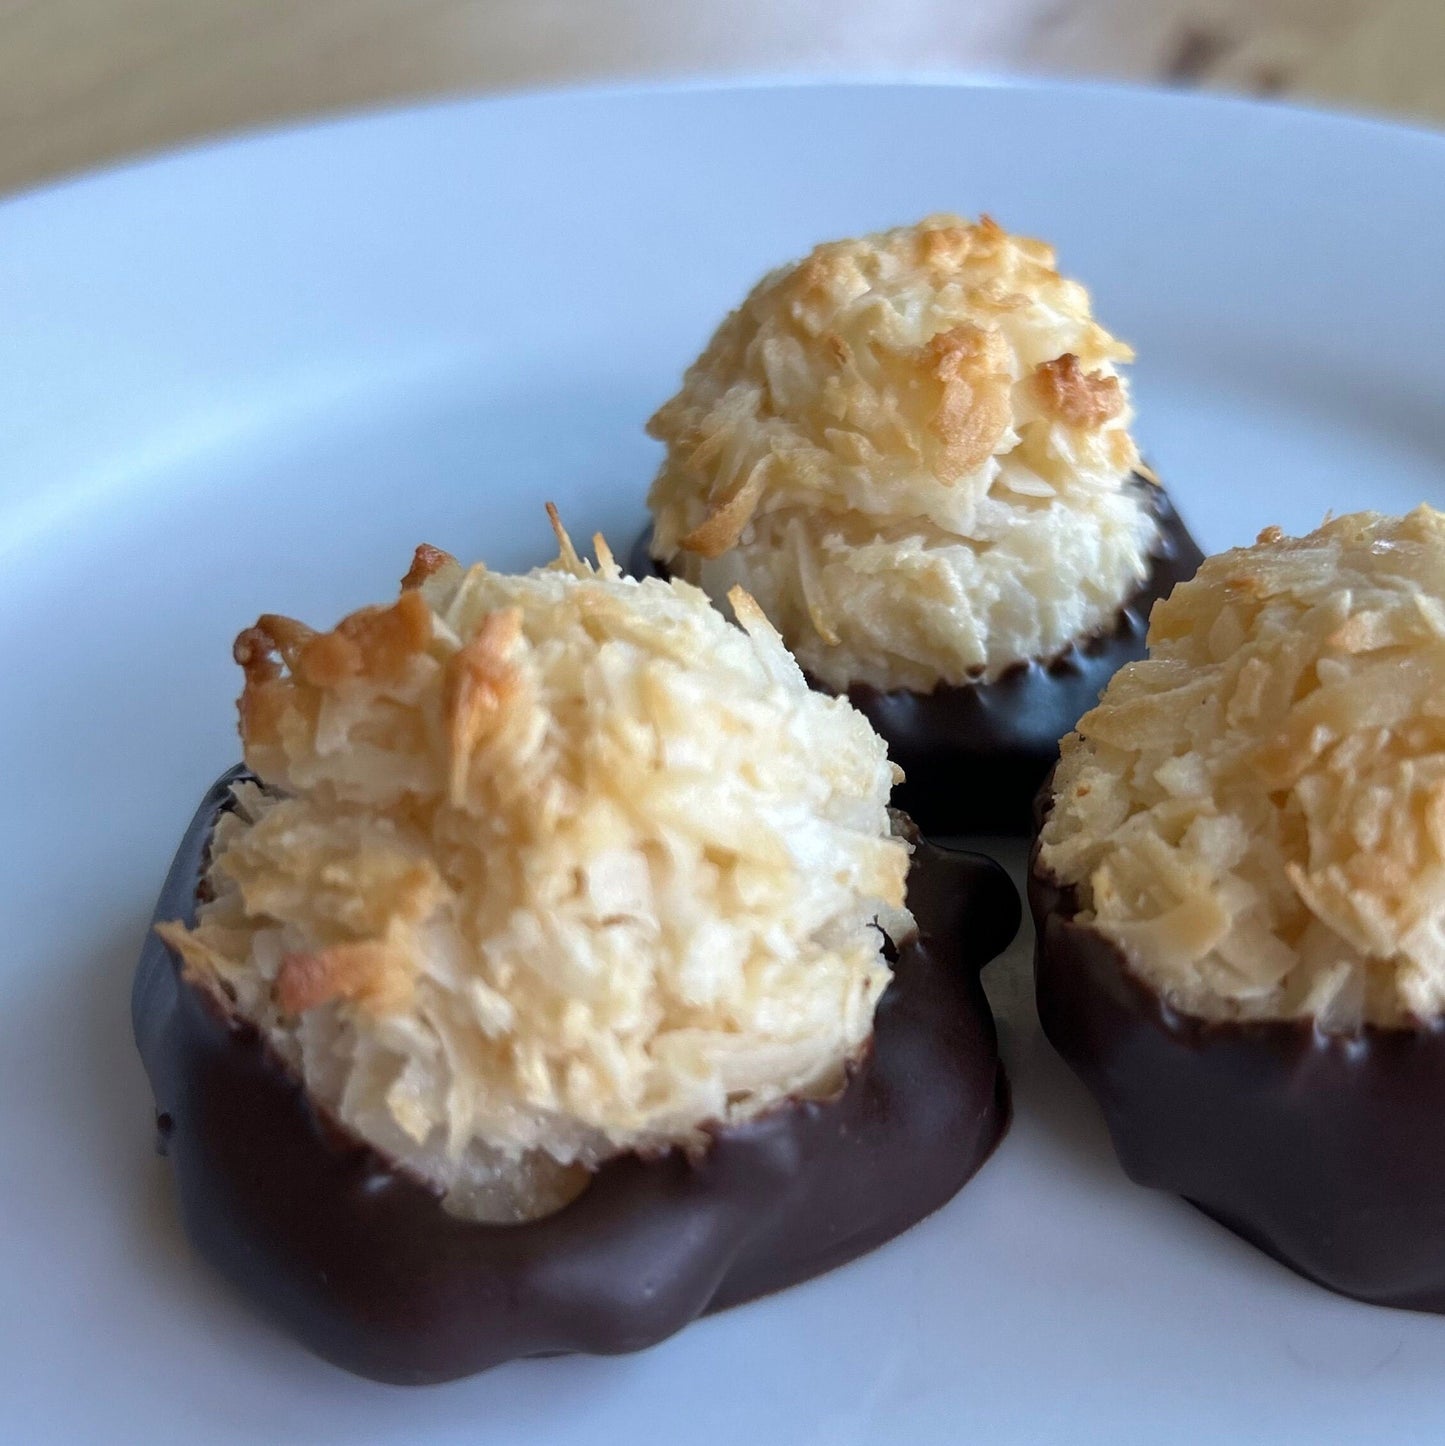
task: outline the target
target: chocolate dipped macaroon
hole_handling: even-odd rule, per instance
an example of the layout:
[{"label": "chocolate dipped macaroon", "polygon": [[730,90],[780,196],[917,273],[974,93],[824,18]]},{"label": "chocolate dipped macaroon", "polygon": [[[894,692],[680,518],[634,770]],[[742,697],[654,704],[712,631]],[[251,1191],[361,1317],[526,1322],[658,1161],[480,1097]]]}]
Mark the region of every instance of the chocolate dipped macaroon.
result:
[{"label": "chocolate dipped macaroon", "polygon": [[896,799],[927,832],[1028,831],[1033,797],[1057,756],[1057,745],[1121,663],[1141,656],[1149,606],[1197,566],[1200,554],[1135,447],[1124,364],[1133,353],[1093,319],[1086,289],[1056,271],[1052,249],[992,224],[938,215],[915,226],[826,245],[766,277],[718,330],[674,397],[648,423],[668,451],[649,495],[654,530],[633,564],[685,577],[719,600],[736,584],[756,598],[816,687],[848,696],[884,736],[907,778]]},{"label": "chocolate dipped macaroon", "polygon": [[1007,1125],[1007,1094],[977,970],[1012,938],[1019,908],[1010,883],[990,861],[915,844],[886,804],[895,773],[881,740],[847,703],[811,692],[770,625],[740,592],[733,627],[689,584],[624,579],[599,541],[599,567],[581,561],[563,536],[559,563],[517,578],[421,549],[395,605],[361,610],[327,633],[270,615],[237,639],[246,765],[209,794],[176,858],[135,983],[134,1021],[189,1234],[206,1260],[314,1352],[354,1372],[392,1382],[444,1381],[523,1355],[637,1350],[712,1310],[790,1285],[875,1247],[951,1198],[989,1154]]},{"label": "chocolate dipped macaroon", "polygon": [[1342,517],[1297,540],[1270,528],[1254,546],[1212,558],[1152,614],[1148,660],[1122,669],[1070,739],[1046,795],[1029,890],[1037,928],[1037,996],[1044,1031],[1101,1103],[1123,1167],[1138,1182],[1177,1193],[1298,1272],[1346,1295],[1381,1304],[1445,1312],[1445,804],[1445,514],[1423,507],[1401,519],[1366,513]]}]

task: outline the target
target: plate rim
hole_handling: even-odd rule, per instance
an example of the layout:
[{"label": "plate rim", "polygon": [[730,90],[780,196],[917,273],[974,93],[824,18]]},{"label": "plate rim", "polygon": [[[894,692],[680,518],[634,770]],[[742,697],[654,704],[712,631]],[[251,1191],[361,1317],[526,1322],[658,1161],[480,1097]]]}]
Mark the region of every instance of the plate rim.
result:
[{"label": "plate rim", "polygon": [[1250,115],[1264,122],[1359,130],[1423,143],[1445,160],[1445,126],[1318,100],[1262,97],[1235,92],[1194,89],[1145,80],[1055,76],[1036,73],[944,68],[877,70],[743,72],[719,76],[688,74],[637,79],[614,78],[442,92],[428,96],[381,99],[373,103],[285,116],[151,146],[106,161],[59,172],[0,195],[0,237],[12,211],[62,194],[69,195],[166,167],[200,163],[213,154],[285,146],[296,139],[422,116],[536,104],[789,91],[914,89],[940,91],[1003,92],[1113,100],[1123,104],[1159,104],[1174,109]]}]

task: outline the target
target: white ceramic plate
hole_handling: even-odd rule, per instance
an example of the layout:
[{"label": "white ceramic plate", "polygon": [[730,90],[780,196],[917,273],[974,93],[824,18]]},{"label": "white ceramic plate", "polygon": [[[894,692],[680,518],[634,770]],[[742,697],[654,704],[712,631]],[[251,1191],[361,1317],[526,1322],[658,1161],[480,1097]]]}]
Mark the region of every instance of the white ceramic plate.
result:
[{"label": "white ceramic plate", "polygon": [[4,955],[0,967],[0,1438],[19,1441],[775,1443],[1438,1439],[1445,1428],[1445,1320],[1361,1306],[1307,1285],[1178,1202],[1131,1186],[1116,1167],[1094,1108],[1038,1038],[1027,993],[1026,939],[996,971],[1018,1104],[1015,1126],[992,1163],[950,1206],[894,1244],[815,1283],[702,1323],[640,1357],[529,1362],[442,1389],[383,1389],[326,1367],[250,1316],[189,1254],[179,1232],[127,1018],[130,971],[170,853],[206,783],[234,758],[232,634],[266,608],[323,621],[387,593],[421,539],[510,568],[550,555],[541,498],[555,498],[575,532],[631,541],[656,453],[640,428],[719,317],[761,270],[827,238],[956,208],[1054,239],[1109,325],[1136,344],[1140,436],[1206,548],[1247,541],[1267,522],[1305,529],[1331,510],[1445,501],[1440,345],[1445,315],[1445,142],[1403,129],[1236,103],[1097,89],[901,87],[560,94],[443,106],[243,140],[80,181],[0,205],[0,643]]}]

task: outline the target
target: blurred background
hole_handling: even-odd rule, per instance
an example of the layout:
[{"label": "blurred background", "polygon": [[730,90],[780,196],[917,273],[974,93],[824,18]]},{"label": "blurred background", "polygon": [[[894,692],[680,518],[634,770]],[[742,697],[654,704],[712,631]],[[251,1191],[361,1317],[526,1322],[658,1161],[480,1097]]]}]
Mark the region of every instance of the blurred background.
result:
[{"label": "blurred background", "polygon": [[7,191],[122,156],[241,127],[405,98],[571,82],[662,77],[866,74],[911,72],[1036,73],[1138,80],[1293,98],[1445,125],[1445,0],[0,0],[0,191]]}]

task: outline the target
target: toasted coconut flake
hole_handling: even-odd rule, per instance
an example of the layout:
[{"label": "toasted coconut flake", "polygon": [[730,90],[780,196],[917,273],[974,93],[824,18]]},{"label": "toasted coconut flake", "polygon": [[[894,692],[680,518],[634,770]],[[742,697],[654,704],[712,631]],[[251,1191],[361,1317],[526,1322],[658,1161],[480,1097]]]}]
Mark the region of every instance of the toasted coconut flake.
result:
[{"label": "toasted coconut flake", "polygon": [[413,979],[406,955],[389,947],[386,941],[374,940],[356,943],[336,944],[320,950],[288,952],[282,956],[274,987],[275,1004],[284,1015],[296,1015],[334,1001],[351,1001],[379,1014],[402,1008],[411,994]]},{"label": "toasted coconut flake", "polygon": [[1049,656],[1106,623],[1146,574],[1158,528],[1127,480],[1136,463],[1126,385],[1116,368],[1133,354],[1092,320],[1084,288],[1058,275],[1048,246],[1006,233],[988,218],[975,225],[944,215],[908,228],[817,247],[808,257],[765,278],[723,326],[648,428],[669,450],[650,494],[656,555],[719,601],[736,582],[755,596],[810,674],[839,691],[854,681],[920,690],[998,673],[1022,659]]},{"label": "toasted coconut flake", "polygon": [[456,561],[450,554],[429,544],[420,544],[415,550],[412,562],[400,585],[403,590],[416,588],[446,568],[456,566]]},{"label": "toasted coconut flake", "polygon": [[761,463],[749,472],[740,485],[725,499],[709,500],[707,517],[681,539],[681,545],[686,551],[708,559],[717,558],[735,546],[751,519],[763,492],[765,469]]},{"label": "toasted coconut flake", "polygon": [[923,349],[924,365],[941,385],[941,397],[927,425],[944,444],[938,467],[939,480],[951,485],[984,465],[998,449],[1012,422],[1007,346],[1000,333],[965,322],[934,335]]},{"label": "toasted coconut flake", "polygon": [[450,800],[454,806],[463,806],[466,797],[468,772],[474,752],[482,738],[493,729],[507,702],[520,698],[523,686],[522,672],[509,661],[522,635],[522,612],[510,606],[484,618],[476,634],[461,647],[448,663],[448,713],[451,750],[450,765]]},{"label": "toasted coconut flake", "polygon": [[603,545],[596,568],[578,555],[557,518],[559,561],[520,578],[463,568],[435,550],[418,553],[397,605],[362,610],[327,634],[270,616],[243,635],[236,650],[247,677],[241,720],[247,759],[269,788],[244,787],[216,834],[209,901],[193,930],[164,929],[192,976],[258,1024],[322,1102],[363,1137],[438,1183],[456,1213],[509,1220],[546,1213],[583,1186],[589,1169],[621,1151],[703,1146],[709,1124],[745,1119],[788,1096],[830,1093],[871,1033],[873,1012],[888,977],[877,920],[902,933],[908,846],[892,834],[886,804],[894,774],[881,741],[848,704],[812,692],[758,606],[739,591],[734,628],[690,584],[624,580]]},{"label": "toasted coconut flake", "polygon": [[1077,356],[1067,353],[1061,357],[1041,364],[1034,373],[1046,411],[1068,425],[1083,428],[1098,427],[1114,419],[1125,410],[1127,403],[1120,377],[1101,372],[1086,373]]},{"label": "toasted coconut flake", "polygon": [[1424,506],[1400,519],[1366,512],[1338,518],[1299,540],[1268,527],[1254,546],[1215,557],[1153,611],[1149,660],[1124,669],[1064,745],[1041,851],[1043,865],[1079,891],[1087,916],[1124,948],[1137,971],[1181,1007],[1207,1017],[1277,1018],[1314,1015],[1329,1029],[1349,1030],[1363,1021],[1391,1025],[1445,1013],[1445,635],[1445,514]]}]

